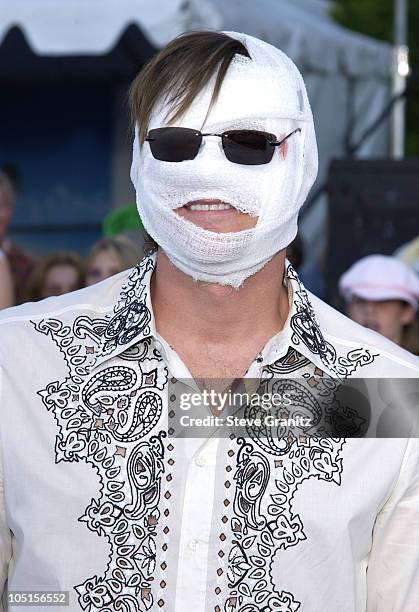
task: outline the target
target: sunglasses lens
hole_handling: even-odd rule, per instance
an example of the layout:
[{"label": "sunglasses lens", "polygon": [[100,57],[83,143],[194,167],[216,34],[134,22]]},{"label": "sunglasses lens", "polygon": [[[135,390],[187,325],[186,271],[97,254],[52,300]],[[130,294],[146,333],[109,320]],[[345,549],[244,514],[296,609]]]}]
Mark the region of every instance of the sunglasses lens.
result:
[{"label": "sunglasses lens", "polygon": [[257,165],[269,163],[273,156],[275,148],[269,143],[276,141],[275,135],[259,131],[235,130],[224,132],[222,139],[223,147],[227,159],[232,162],[245,165]]},{"label": "sunglasses lens", "polygon": [[186,128],[167,127],[150,130],[147,136],[153,157],[161,161],[172,162],[177,162],[194,159],[198,153],[202,140],[202,135],[195,130]]}]

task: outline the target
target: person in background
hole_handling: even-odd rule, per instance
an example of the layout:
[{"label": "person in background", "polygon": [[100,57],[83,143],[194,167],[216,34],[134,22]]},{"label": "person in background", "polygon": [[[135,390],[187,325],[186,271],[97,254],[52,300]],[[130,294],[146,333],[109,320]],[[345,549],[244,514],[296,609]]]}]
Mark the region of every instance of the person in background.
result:
[{"label": "person in background", "polygon": [[354,263],[341,277],[339,281],[339,292],[346,302],[346,313],[351,319],[364,326],[376,331],[405,349],[415,354],[419,354],[419,327],[416,313],[419,305],[419,279],[413,270],[401,261],[392,256],[370,255]]},{"label": "person in background", "polygon": [[84,287],[85,277],[84,267],[80,257],[72,252],[63,252],[50,255],[44,258],[36,265],[30,278],[28,284],[26,297],[27,301],[38,301],[47,297],[63,295]]},{"label": "person in background", "polygon": [[2,250],[0,248],[0,309],[8,308],[14,305],[14,298],[13,281],[11,276],[10,269],[7,259]]},{"label": "person in background", "polygon": [[13,281],[16,303],[20,304],[24,301],[27,283],[35,264],[34,260],[30,254],[10,240],[7,234],[9,224],[13,215],[14,207],[16,196],[16,190],[11,178],[3,169],[0,172],[0,248],[4,251],[9,263]]},{"label": "person in background", "polygon": [[86,259],[86,286],[90,286],[136,265],[142,256],[142,249],[125,236],[120,235],[116,236],[103,238],[94,244]]}]

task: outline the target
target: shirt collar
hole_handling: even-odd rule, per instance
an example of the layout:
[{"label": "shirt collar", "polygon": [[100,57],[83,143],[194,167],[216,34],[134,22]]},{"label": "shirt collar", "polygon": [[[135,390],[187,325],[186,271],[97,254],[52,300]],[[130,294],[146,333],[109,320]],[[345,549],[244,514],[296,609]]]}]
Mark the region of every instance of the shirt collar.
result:
[{"label": "shirt collar", "polygon": [[[139,342],[154,337],[156,332],[150,293],[150,282],[155,267],[157,252],[145,256],[131,271],[126,282],[122,288],[110,319],[103,332],[97,354],[91,367],[95,367],[107,360],[117,356]],[[285,271],[285,282],[292,294],[290,311],[283,331],[272,338],[259,355],[270,353],[278,358],[284,355],[290,347],[296,350],[324,371],[336,377],[334,366],[336,359],[336,349],[324,338],[307,293],[292,265],[287,260]]]}]

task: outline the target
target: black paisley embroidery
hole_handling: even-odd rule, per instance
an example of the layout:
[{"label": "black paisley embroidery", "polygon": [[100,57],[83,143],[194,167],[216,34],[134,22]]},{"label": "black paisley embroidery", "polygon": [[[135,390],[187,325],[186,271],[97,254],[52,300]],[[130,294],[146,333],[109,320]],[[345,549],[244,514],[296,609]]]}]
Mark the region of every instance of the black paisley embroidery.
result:
[{"label": "black paisley embroidery", "polygon": [[125,507],[125,514],[128,518],[138,520],[142,519],[146,514],[156,508],[160,499],[160,493],[161,477],[164,472],[163,455],[163,448],[160,453],[155,453],[153,447],[147,442],[141,442],[135,447],[130,456],[127,463],[128,482],[131,489],[131,494],[132,504]]},{"label": "black paisley embroidery", "polygon": [[[156,560],[155,549],[155,536],[160,517],[159,507],[162,477],[164,473],[164,441],[167,431],[160,431],[145,440],[145,436],[155,428],[162,415],[161,389],[145,385],[148,370],[162,368],[153,360],[143,359],[147,367],[143,372],[139,361],[139,372],[125,365],[111,366],[88,376],[77,386],[69,379],[63,383],[53,383],[40,393],[47,408],[54,410],[59,427],[56,444],[56,461],[86,461],[96,468],[102,482],[100,499],[92,499],[85,512],[78,520],[100,536],[106,536],[111,546],[110,560],[105,576],[88,578],[83,584],[75,586],[82,609],[91,611],[104,610],[112,603],[110,610],[149,610],[153,604],[152,583]],[[148,375],[149,382],[157,382],[157,377]]]},{"label": "black paisley embroidery", "polygon": [[[236,472],[234,477],[237,482],[230,525],[232,536],[231,546],[228,556],[228,579],[229,595],[224,603],[224,612],[260,612],[271,611],[296,612],[302,603],[290,592],[280,589],[272,574],[272,569],[276,555],[306,539],[302,518],[293,512],[292,504],[295,493],[304,481],[313,477],[340,485],[342,469],[341,451],[345,441],[341,439],[320,439],[308,438],[303,441],[295,438],[287,457],[287,463],[272,458],[268,461],[253,444],[240,437],[236,442],[239,448],[236,460]],[[268,481],[276,485],[269,488],[269,498],[266,516],[255,516],[255,509],[259,512]],[[261,457],[263,457],[263,469],[261,470]]]},{"label": "black paisley embroidery", "polygon": [[149,336],[151,332],[149,324],[151,320],[151,314],[146,302],[146,287],[145,280],[146,276],[151,274],[154,268],[154,260],[150,257],[145,257],[138,266],[133,269],[130,274],[126,285],[122,288],[118,303],[115,307],[113,316],[104,330],[101,348],[101,354],[105,356],[109,355],[113,350],[119,346],[126,345],[140,336]]},{"label": "black paisley embroidery", "polygon": [[[279,425],[267,425],[264,417],[268,414],[276,419],[286,418],[293,419],[300,417],[310,420],[310,427],[301,427],[298,433],[305,435],[310,435],[321,429],[320,425],[323,415],[323,408],[320,404],[313,389],[297,380],[276,378],[272,380],[268,379],[263,380],[258,390],[262,395],[273,396],[273,394],[283,397],[292,397],[292,404],[285,413],[284,407],[280,404],[276,407],[272,406],[268,411],[260,404],[245,406],[244,415],[249,425],[245,428],[250,437],[257,442],[257,446],[269,454],[280,456],[287,455],[293,443],[295,432],[298,428]],[[258,420],[262,423],[258,426],[254,425]]]},{"label": "black paisley embroidery", "polygon": [[270,365],[266,367],[267,372],[272,375],[280,375],[284,376],[293,372],[297,372],[304,367],[309,365],[310,363],[309,359],[296,351],[293,347],[289,347],[287,353],[284,357]]},{"label": "black paisley embroidery", "polygon": [[260,502],[269,480],[269,464],[265,456],[260,453],[252,452],[248,452],[253,449],[251,445],[243,445],[237,458],[237,470],[234,478],[236,482],[236,496],[234,502],[234,508],[236,515],[242,517],[252,529],[259,530],[264,527],[266,520],[260,513]]},{"label": "black paisley embroidery", "polygon": [[345,356],[337,357],[337,352],[333,345],[325,339],[319,325],[306,291],[294,269],[289,262],[286,268],[286,277],[293,282],[294,294],[294,301],[296,308],[296,313],[291,317],[290,325],[294,333],[292,340],[297,347],[301,341],[314,355],[318,355],[325,366],[337,377],[345,378],[353,373],[359,366],[366,365],[372,362],[379,355],[371,353],[368,348],[361,348],[352,350]]},{"label": "black paisley embroidery", "polygon": [[[305,480],[313,477],[340,486],[343,467],[341,452],[345,441],[345,437],[330,437],[335,425],[328,418],[328,402],[336,414],[335,396],[340,380],[350,376],[356,369],[372,362],[378,356],[363,348],[352,350],[345,356],[338,356],[335,347],[324,338],[305,290],[292,267],[288,264],[286,274],[293,283],[296,312],[289,322],[294,333],[292,339],[296,347],[302,341],[314,355],[318,355],[328,371],[334,374],[338,380],[333,379],[317,368],[291,347],[285,357],[264,368],[262,385],[278,386],[270,392],[286,391],[283,386],[291,385],[294,391],[299,389],[301,396],[299,406],[310,413],[318,428],[320,418],[325,419],[324,430],[328,437],[286,435],[286,431],[275,431],[247,428],[252,442],[237,438],[238,452],[229,453],[236,458],[235,487],[233,503],[233,513],[230,520],[231,544],[229,551],[227,571],[229,594],[223,601],[220,585],[224,571],[219,567],[217,585],[215,591],[217,604],[214,608],[215,612],[297,612],[302,606],[296,595],[279,588],[272,573],[275,557],[283,551],[307,538],[301,517],[293,512],[293,500],[297,491]],[[322,399],[322,410],[315,396],[297,381],[272,379],[291,375],[300,375],[312,381],[319,377],[317,392]],[[266,495],[267,486],[260,486],[265,482],[274,482],[276,491],[270,487],[266,521],[257,522],[254,517],[255,509],[259,512]],[[360,426],[360,416],[351,414],[342,430],[351,436]],[[270,457],[263,479],[259,474],[260,449]],[[244,413],[248,417],[257,417],[257,408],[247,406]],[[219,558],[225,554],[221,548]],[[255,486],[251,480],[256,477]],[[230,504],[227,496],[225,503]]]},{"label": "black paisley embroidery", "polygon": [[[57,461],[85,461],[97,470],[101,484],[99,498],[91,500],[84,513],[78,520],[100,537],[106,537],[110,546],[110,556],[105,575],[89,577],[83,583],[74,586],[81,609],[89,612],[142,611],[150,610],[156,602],[153,584],[156,566],[156,533],[161,520],[160,511],[163,476],[166,472],[165,457],[166,426],[160,430],[163,408],[163,393],[167,385],[167,369],[161,359],[156,356],[154,346],[146,334],[151,315],[138,301],[143,295],[141,280],[150,268],[149,260],[133,270],[113,317],[94,320],[86,316],[77,317],[71,327],[56,319],[44,320],[34,324],[37,331],[51,337],[64,356],[68,369],[68,376],[63,382],[55,381],[39,392],[45,407],[53,413],[58,426],[55,449]],[[109,352],[116,344],[124,344],[139,333],[140,328],[146,335],[120,356],[116,365],[97,365],[98,354]]]},{"label": "black paisley embroidery", "polygon": [[332,366],[336,360],[336,351],[332,344],[325,340],[316,318],[305,289],[301,283],[292,265],[288,263],[286,271],[287,278],[294,280],[294,302],[296,306],[296,312],[291,318],[290,325],[294,333],[293,338],[294,344],[298,345],[301,340],[314,355],[318,355],[323,363],[328,367]]}]

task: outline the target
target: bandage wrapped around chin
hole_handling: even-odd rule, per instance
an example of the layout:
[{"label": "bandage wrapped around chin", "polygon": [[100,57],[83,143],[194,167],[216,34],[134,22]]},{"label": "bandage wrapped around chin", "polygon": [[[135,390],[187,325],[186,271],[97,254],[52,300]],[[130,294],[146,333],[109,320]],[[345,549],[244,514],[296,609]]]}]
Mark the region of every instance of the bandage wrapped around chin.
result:
[{"label": "bandage wrapped around chin", "polygon": [[[154,159],[147,142],[140,150],[137,125],[134,141],[131,176],[136,192],[137,206],[144,227],[175,266],[198,281],[212,282],[239,288],[247,278],[259,271],[277,252],[285,248],[296,236],[298,214],[317,175],[318,161],[313,119],[304,82],[296,66],[283,52],[264,42],[244,34],[224,32],[228,35],[241,41],[247,49],[251,59],[237,54],[230,64],[218,98],[202,128],[214,87],[215,77],[195,99],[190,109],[174,124],[165,122],[171,110],[163,102],[153,112],[148,129],[176,125],[218,134],[229,129],[255,129],[275,134],[278,140],[298,128],[302,129],[287,140],[286,155],[277,148],[270,163],[259,165],[232,164],[224,155],[220,137],[205,137],[196,159],[179,162],[165,162]],[[216,198],[257,219],[255,227],[241,231],[222,233],[205,230],[173,211],[191,201]]]}]

